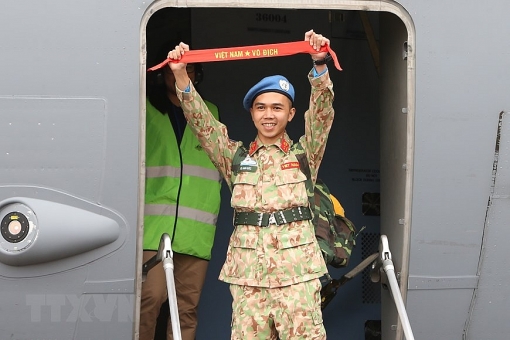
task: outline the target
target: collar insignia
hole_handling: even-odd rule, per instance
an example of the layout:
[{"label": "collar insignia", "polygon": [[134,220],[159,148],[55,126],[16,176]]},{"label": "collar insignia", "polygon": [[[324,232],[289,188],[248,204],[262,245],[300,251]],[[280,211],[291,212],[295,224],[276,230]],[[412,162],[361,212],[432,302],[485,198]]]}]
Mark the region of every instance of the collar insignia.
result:
[{"label": "collar insignia", "polygon": [[253,155],[253,154],[258,148],[257,142],[256,140],[252,142],[251,141],[249,151],[249,155]]},{"label": "collar insignia", "polygon": [[290,148],[290,146],[286,139],[283,137],[282,136],[280,147],[285,153],[289,153],[288,152]]}]

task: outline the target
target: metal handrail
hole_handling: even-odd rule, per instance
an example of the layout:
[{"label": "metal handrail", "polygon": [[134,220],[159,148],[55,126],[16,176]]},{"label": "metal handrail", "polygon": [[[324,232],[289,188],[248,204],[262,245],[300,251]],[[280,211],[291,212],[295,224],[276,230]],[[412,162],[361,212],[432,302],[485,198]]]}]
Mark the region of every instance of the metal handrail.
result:
[{"label": "metal handrail", "polygon": [[157,254],[143,264],[142,279],[144,281],[149,270],[162,261],[166,277],[169,306],[173,337],[174,340],[181,340],[182,338],[179,317],[176,293],[174,275],[173,252],[171,246],[171,241],[170,236],[165,232],[161,237]]},{"label": "metal handrail", "polygon": [[415,340],[412,330],[401,294],[397,280],[387,237],[386,235],[381,235],[379,247],[379,253],[380,255],[376,261],[372,264],[371,279],[374,283],[380,281],[381,277],[380,273],[383,270],[386,274],[390,287],[390,292],[395,303],[400,320],[403,326],[404,333],[407,340]]}]

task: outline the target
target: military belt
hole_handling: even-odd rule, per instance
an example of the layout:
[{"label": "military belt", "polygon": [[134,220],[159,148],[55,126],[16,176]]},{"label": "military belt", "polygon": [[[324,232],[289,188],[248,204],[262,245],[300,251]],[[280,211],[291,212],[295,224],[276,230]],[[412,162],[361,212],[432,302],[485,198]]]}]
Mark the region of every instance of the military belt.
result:
[{"label": "military belt", "polygon": [[234,225],[253,225],[261,227],[266,227],[272,224],[279,225],[302,220],[308,220],[313,218],[309,207],[300,206],[298,207],[277,211],[270,213],[244,212],[234,212]]}]

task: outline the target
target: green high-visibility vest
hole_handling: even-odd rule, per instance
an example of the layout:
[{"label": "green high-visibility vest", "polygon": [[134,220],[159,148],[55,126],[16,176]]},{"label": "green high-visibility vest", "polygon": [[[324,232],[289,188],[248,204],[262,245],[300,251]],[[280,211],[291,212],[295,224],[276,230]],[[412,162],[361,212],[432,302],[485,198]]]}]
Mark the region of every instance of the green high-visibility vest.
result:
[{"label": "green high-visibility vest", "polygon": [[[211,255],[220,203],[221,176],[202,148],[198,140],[187,125],[179,146],[169,117],[161,113],[147,100],[146,111],[146,174],[144,228],[144,250],[157,250],[162,233],[168,233],[172,240],[172,250],[177,253],[186,254],[209,260]],[[207,107],[218,120],[218,111],[215,105],[206,101]],[[177,214],[177,221],[174,235],[174,225]]]}]

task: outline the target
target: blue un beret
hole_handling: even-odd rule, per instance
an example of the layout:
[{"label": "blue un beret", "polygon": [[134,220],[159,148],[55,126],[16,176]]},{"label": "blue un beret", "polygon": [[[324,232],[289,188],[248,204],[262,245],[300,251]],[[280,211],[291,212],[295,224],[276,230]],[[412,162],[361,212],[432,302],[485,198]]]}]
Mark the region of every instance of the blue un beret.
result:
[{"label": "blue un beret", "polygon": [[290,99],[293,104],[294,98],[295,93],[293,85],[283,76],[279,75],[272,75],[264,78],[251,88],[247,93],[244,98],[243,103],[244,108],[249,112],[256,97],[263,93],[270,92],[275,92],[280,93],[286,96]]}]

